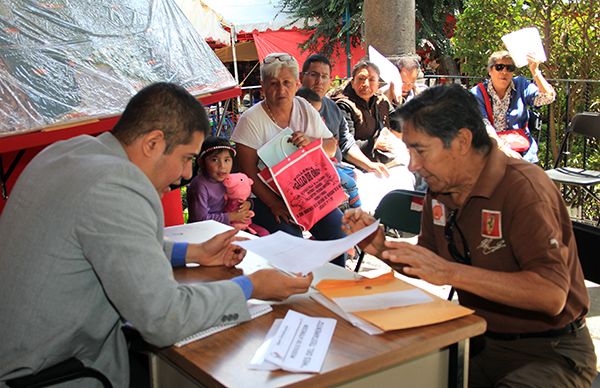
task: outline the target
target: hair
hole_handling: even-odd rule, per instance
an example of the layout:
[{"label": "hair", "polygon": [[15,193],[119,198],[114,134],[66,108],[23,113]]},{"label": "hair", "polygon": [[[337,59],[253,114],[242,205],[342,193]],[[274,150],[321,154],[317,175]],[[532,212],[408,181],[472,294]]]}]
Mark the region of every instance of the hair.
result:
[{"label": "hair", "polygon": [[401,128],[406,122],[411,123],[413,128],[417,131],[425,133],[430,136],[441,139],[445,148],[449,148],[452,141],[457,135],[460,128],[467,128],[472,134],[472,147],[478,151],[487,152],[492,145],[491,140],[486,130],[477,101],[474,95],[458,84],[434,86],[425,90],[392,113],[391,120],[398,121]]},{"label": "hair", "polygon": [[317,103],[322,101],[321,97],[314,91],[312,89],[305,87],[300,87],[296,93],[296,96],[302,97],[310,103]]},{"label": "hair", "polygon": [[488,72],[499,60],[505,59],[509,59],[514,65],[514,61],[512,57],[508,51],[502,50],[504,51],[497,51],[491,54],[489,58],[488,59],[487,68]]},{"label": "hair", "polygon": [[262,82],[267,78],[272,78],[278,75],[282,68],[286,68],[292,71],[292,72],[297,80],[299,77],[299,67],[298,63],[294,57],[290,54],[286,53],[271,53],[264,58],[275,57],[285,55],[289,55],[291,59],[287,61],[282,61],[277,59],[270,63],[266,64],[263,59],[260,66],[260,78]]},{"label": "hair", "polygon": [[329,68],[331,73],[332,67],[331,63],[329,60],[325,55],[317,53],[318,54],[313,54],[308,57],[304,62],[302,68],[302,73],[307,72],[309,68],[312,63],[321,63],[326,64]]},{"label": "hair", "polygon": [[212,136],[208,136],[202,144],[201,149],[199,155],[196,160],[197,165],[201,171],[205,171],[205,160],[206,158],[224,151],[228,151],[231,157],[234,158],[236,154],[235,148],[228,139]]},{"label": "hair", "polygon": [[352,72],[352,77],[354,78],[359,71],[363,69],[370,68],[371,68],[376,72],[379,77],[380,75],[380,70],[378,66],[374,63],[370,61],[366,60],[361,60],[353,67]]},{"label": "hair", "polygon": [[420,60],[418,56],[414,55],[403,55],[401,56],[400,56],[397,62],[397,66],[399,70],[405,69],[409,71],[412,71],[416,69],[420,69]]},{"label": "hair", "polygon": [[130,145],[138,138],[154,130],[159,130],[163,132],[165,138],[166,146],[164,153],[169,154],[175,146],[182,144],[188,144],[195,132],[201,132],[206,136],[210,127],[206,112],[202,104],[182,87],[171,83],[160,82],[152,84],[141,89],[136,95],[131,98],[119,120],[111,132],[123,145]]}]

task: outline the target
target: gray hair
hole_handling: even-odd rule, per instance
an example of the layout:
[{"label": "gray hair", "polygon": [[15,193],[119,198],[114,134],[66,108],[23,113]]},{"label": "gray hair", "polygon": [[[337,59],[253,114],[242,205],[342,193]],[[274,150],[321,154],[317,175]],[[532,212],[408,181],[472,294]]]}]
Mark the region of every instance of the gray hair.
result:
[{"label": "gray hair", "polygon": [[286,53],[271,53],[265,57],[265,59],[261,63],[260,70],[260,74],[261,82],[267,78],[271,78],[276,77],[283,68],[291,70],[296,79],[299,79],[299,67],[298,63],[294,57],[290,54]]},{"label": "gray hair", "polygon": [[505,59],[509,59],[514,65],[514,61],[512,57],[508,51],[502,50],[504,51],[497,51],[491,54],[488,60],[487,68],[488,72],[499,60]]},{"label": "gray hair", "polygon": [[412,71],[416,69],[420,69],[420,61],[418,56],[414,55],[402,55],[404,56],[400,56],[397,62],[397,66],[399,70],[405,69],[408,71]]}]

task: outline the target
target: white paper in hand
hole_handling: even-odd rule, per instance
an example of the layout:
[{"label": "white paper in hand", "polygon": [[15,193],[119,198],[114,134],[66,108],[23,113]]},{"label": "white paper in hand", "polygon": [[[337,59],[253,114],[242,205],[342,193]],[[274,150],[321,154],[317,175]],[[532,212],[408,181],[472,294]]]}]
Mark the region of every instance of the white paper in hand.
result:
[{"label": "white paper in hand", "polygon": [[384,56],[376,50],[373,46],[369,46],[369,60],[378,66],[380,73],[380,78],[388,83],[380,89],[384,92],[388,90],[391,81],[394,83],[394,89],[396,96],[400,101],[402,93],[402,80],[398,68]]},{"label": "white paper in hand", "polygon": [[257,239],[241,241],[236,241],[232,243],[240,246],[248,251],[260,256],[267,260],[271,265],[286,272],[305,275],[335,258],[348,250],[376,231],[379,224],[379,219],[372,224],[356,232],[341,239],[323,241],[311,240],[293,236],[281,231]]},{"label": "white paper in hand", "polygon": [[532,54],[539,62],[545,62],[547,58],[544,50],[539,32],[536,27],[531,27],[512,32],[503,36],[502,39],[514,62],[517,67],[522,67],[528,64],[527,58],[527,54]]}]

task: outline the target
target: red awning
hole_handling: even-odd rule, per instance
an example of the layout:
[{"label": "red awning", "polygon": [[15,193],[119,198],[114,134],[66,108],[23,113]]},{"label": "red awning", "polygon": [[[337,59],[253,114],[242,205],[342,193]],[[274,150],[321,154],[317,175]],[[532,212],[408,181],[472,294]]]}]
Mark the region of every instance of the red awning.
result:
[{"label": "red awning", "polygon": [[[298,45],[306,41],[311,33],[304,30],[299,30],[285,30],[257,32],[253,32],[254,41],[260,62],[269,54],[275,52],[284,52],[292,54],[301,66],[306,58],[312,53],[308,51],[302,52]],[[345,48],[339,48],[338,56],[330,58],[333,67],[332,72],[333,77],[337,76],[344,78],[348,76],[347,71]],[[365,50],[361,47],[353,47],[351,51],[351,68],[361,59],[365,56]]]}]

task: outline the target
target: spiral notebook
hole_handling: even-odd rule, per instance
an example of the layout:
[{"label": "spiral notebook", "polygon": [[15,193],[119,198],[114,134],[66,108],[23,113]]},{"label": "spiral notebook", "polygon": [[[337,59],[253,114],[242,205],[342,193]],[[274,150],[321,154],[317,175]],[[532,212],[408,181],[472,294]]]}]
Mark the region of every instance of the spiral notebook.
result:
[{"label": "spiral notebook", "polygon": [[[182,339],[174,344],[175,347],[181,347],[195,341],[205,338],[209,336],[225,330],[236,326],[244,322],[236,322],[232,323],[214,326],[196,333],[187,337]],[[248,309],[252,320],[260,316],[267,314],[273,310],[271,306],[267,304],[260,304],[252,303],[248,302]]]}]

